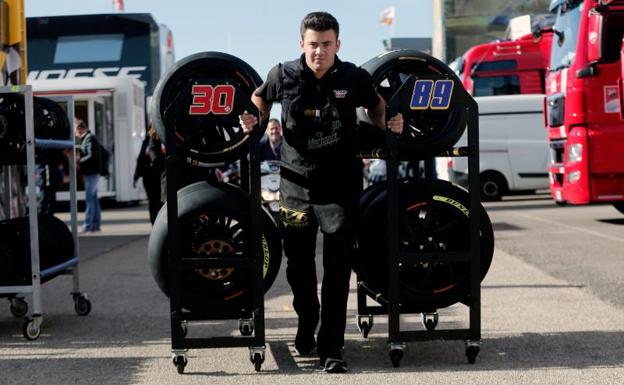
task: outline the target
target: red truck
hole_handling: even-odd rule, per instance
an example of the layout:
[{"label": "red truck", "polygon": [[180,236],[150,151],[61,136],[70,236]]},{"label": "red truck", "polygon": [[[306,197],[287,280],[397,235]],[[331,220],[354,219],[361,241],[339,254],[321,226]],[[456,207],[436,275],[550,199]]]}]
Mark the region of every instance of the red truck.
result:
[{"label": "red truck", "polygon": [[[525,192],[549,188],[547,172],[549,153],[548,140],[543,122],[544,108],[545,76],[549,61],[553,33],[550,27],[555,18],[539,16],[535,17],[527,15],[513,19],[510,23],[509,34],[512,39],[487,43],[472,47],[460,58],[452,63],[465,87],[475,98],[479,106],[480,134],[480,177],[481,199],[485,201],[499,200],[505,195],[515,192]],[[448,158],[447,166],[449,180],[460,185],[466,185],[468,164],[464,158]],[[457,144],[465,145],[467,141],[465,134]]]},{"label": "red truck", "polygon": [[473,47],[466,51],[464,55],[450,65],[456,69],[464,86],[473,97],[516,94],[544,94],[544,80],[550,57],[552,34],[552,29],[547,25],[549,21],[545,20],[535,25],[536,33],[532,34],[527,30],[524,35],[512,40],[500,40],[482,44]]},{"label": "red truck", "polygon": [[556,16],[549,71],[546,77],[546,111],[545,116],[551,152],[551,163],[549,167],[549,180],[551,193],[557,203],[584,204],[603,202],[612,204],[624,213],[624,124],[620,116],[619,80],[622,75],[620,52],[624,26],[624,0],[552,0],[549,11]]}]

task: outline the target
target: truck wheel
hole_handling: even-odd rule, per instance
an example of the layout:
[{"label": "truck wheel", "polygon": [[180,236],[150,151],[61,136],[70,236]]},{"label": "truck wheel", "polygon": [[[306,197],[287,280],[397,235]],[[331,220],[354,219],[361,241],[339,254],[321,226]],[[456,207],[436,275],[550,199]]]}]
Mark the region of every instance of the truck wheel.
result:
[{"label": "truck wheel", "polygon": [[613,206],[616,209],[621,213],[624,214],[624,202],[617,202],[619,203],[614,203]]},{"label": "truck wheel", "polygon": [[481,193],[481,197],[482,201],[497,201],[501,200],[503,195],[507,193],[508,187],[505,179],[502,175],[495,173],[485,173],[480,176]]}]

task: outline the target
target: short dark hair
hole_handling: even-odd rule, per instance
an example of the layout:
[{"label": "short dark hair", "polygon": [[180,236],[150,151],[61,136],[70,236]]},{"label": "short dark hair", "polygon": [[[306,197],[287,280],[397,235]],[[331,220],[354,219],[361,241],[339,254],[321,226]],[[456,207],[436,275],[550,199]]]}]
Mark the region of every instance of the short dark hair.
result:
[{"label": "short dark hair", "polygon": [[269,123],[274,122],[278,123],[281,127],[281,123],[278,119],[274,118],[272,118],[268,120],[267,125],[267,127]]},{"label": "short dark hair", "polygon": [[337,38],[339,34],[339,24],[335,17],[329,13],[325,12],[311,12],[304,17],[301,23],[300,31],[302,38],[306,30],[309,29],[319,32],[330,30],[334,30]]}]

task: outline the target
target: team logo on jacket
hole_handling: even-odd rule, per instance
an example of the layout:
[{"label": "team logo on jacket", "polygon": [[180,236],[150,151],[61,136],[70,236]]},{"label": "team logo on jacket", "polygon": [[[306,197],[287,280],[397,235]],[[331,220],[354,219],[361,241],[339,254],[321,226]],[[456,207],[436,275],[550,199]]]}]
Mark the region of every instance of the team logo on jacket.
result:
[{"label": "team logo on jacket", "polygon": [[347,90],[333,90],[334,94],[335,94],[335,98],[345,98],[347,94]]}]

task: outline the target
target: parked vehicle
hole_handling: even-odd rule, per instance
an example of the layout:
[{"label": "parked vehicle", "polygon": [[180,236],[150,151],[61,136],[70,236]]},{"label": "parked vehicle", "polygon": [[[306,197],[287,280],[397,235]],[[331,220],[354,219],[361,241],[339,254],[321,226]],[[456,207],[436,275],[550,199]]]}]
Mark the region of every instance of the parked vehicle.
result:
[{"label": "parked vehicle", "polygon": [[[548,139],[543,120],[545,84],[544,79],[549,60],[553,31],[548,21],[553,19],[544,18],[541,24],[533,24],[535,34],[518,32],[512,35],[521,35],[514,40],[496,41],[476,46],[468,50],[455,64],[459,76],[467,90],[474,96],[479,106],[480,179],[482,200],[500,200],[502,196],[515,191],[531,191],[548,188]],[[465,158],[448,158],[448,179],[463,186],[467,184],[467,162]],[[525,32],[530,31],[531,18],[527,16],[521,20],[525,25]],[[467,146],[467,138],[465,133],[456,146]]]},{"label": "parked vehicle", "polygon": [[[479,124],[480,180],[482,200],[498,200],[511,191],[531,191],[548,188],[548,176],[547,171],[549,154],[547,133],[543,126],[543,95],[512,95],[479,97],[475,98],[479,106]],[[449,179],[459,185],[467,185],[468,165],[466,158],[449,158]],[[467,146],[467,138],[464,134],[456,146]]]},{"label": "parked vehicle", "polygon": [[[145,102],[143,85],[138,79],[129,77],[108,77],[106,78],[85,78],[30,81],[36,96],[73,95],[75,104],[75,116],[84,121],[106,150],[111,154],[109,174],[109,178],[100,178],[98,186],[98,196],[105,198],[111,198],[118,202],[132,202],[146,198],[142,189],[132,187],[134,166],[138,155],[145,131]],[[58,191],[57,200],[68,200],[68,191]],[[84,199],[84,191],[78,191],[78,199]]]},{"label": "parked vehicle", "polygon": [[602,202],[620,205],[624,200],[624,131],[620,113],[621,109],[618,88],[618,79],[621,75],[620,47],[624,30],[624,1],[618,0],[552,0],[549,11],[556,15],[550,69],[546,79],[547,112],[546,117],[551,154],[551,161],[549,170],[551,194],[557,203],[584,204]]},{"label": "parked vehicle", "polygon": [[280,161],[261,161],[260,168],[261,177],[260,181],[261,185],[261,202],[274,219],[278,225],[281,225],[281,220],[279,216],[279,210],[280,208],[279,203],[280,195],[279,191],[280,183]]}]

